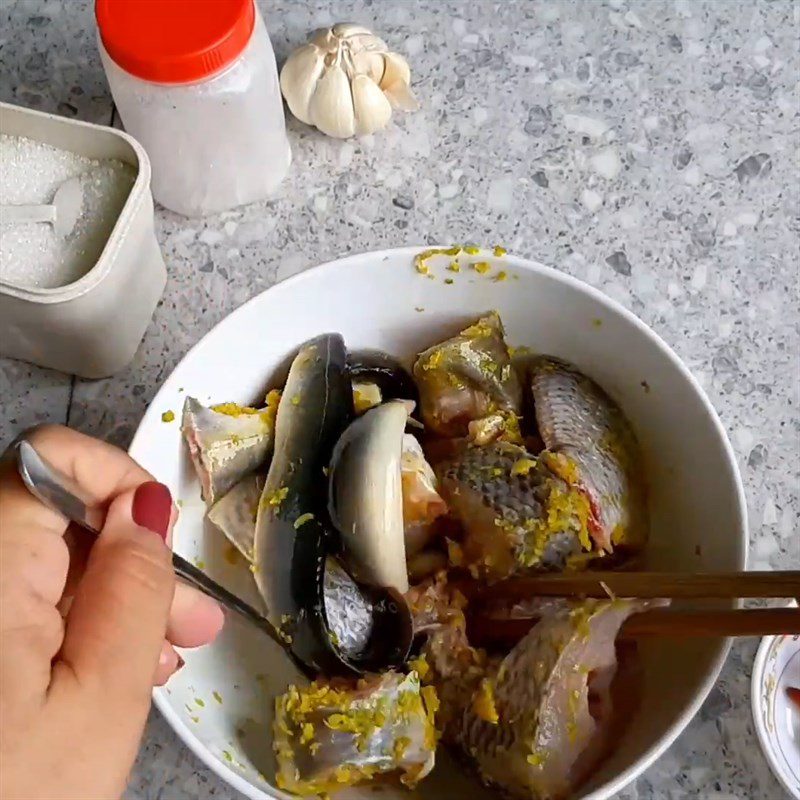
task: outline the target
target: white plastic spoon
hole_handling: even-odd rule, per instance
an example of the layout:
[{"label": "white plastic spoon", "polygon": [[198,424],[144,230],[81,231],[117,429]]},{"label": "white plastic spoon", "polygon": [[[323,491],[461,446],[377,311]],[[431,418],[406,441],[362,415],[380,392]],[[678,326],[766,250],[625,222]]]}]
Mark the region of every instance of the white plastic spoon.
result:
[{"label": "white plastic spoon", "polygon": [[3,224],[40,223],[48,223],[52,225],[56,236],[64,239],[73,229],[81,212],[83,203],[83,191],[81,183],[81,175],[65,181],[56,191],[51,204],[11,205],[6,204],[0,205],[0,220]]}]

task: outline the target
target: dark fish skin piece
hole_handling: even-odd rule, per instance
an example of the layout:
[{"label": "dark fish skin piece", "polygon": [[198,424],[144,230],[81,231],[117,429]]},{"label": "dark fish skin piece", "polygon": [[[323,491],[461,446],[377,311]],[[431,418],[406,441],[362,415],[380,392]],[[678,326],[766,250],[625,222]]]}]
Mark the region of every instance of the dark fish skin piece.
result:
[{"label": "dark fish skin piece", "polygon": [[563,569],[568,558],[590,545],[586,527],[589,510],[588,501],[583,492],[573,488],[551,471],[546,460],[537,459],[520,447],[509,443],[497,442],[483,447],[469,446],[452,460],[440,463],[436,469],[440,484],[440,492],[452,515],[458,519],[465,531],[463,550],[466,563],[477,574],[492,580],[501,579],[530,568]]},{"label": "dark fish skin piece", "polygon": [[632,428],[619,406],[594,382],[571,365],[555,358],[542,356],[533,360],[530,367],[530,379],[538,428],[545,445],[550,451],[568,456],[578,466],[578,481],[586,490],[592,502],[592,535],[598,546],[610,553],[617,544],[635,550],[645,545],[648,533],[648,518],[641,452]]},{"label": "dark fish skin piece", "polygon": [[329,676],[361,674],[366,671],[400,665],[405,662],[414,632],[410,612],[402,596],[392,589],[359,587],[331,555],[339,543],[327,513],[327,470],[335,444],[354,416],[352,386],[346,366],[346,349],[341,335],[327,333],[304,344],[292,363],[276,418],[274,453],[259,504],[255,530],[254,573],[270,621],[283,635],[294,656],[313,671]]},{"label": "dark fish skin piece", "polygon": [[422,418],[428,430],[442,436],[458,437],[467,435],[469,423],[498,413],[519,415],[521,411],[522,391],[518,375],[512,364],[499,315],[492,311],[454,337],[432,347],[420,354],[412,369],[419,389]]},{"label": "dark fish skin piece", "polygon": [[329,536],[326,515],[326,482],[324,472],[336,441],[353,415],[352,387],[346,368],[346,351],[342,337],[335,334],[326,334],[304,344],[292,364],[276,420],[274,453],[260,501],[256,524],[254,555],[255,578],[268,610],[268,616],[273,625],[284,633],[296,657],[318,671],[336,675],[343,671],[342,661],[330,639],[324,595],[326,565]]}]

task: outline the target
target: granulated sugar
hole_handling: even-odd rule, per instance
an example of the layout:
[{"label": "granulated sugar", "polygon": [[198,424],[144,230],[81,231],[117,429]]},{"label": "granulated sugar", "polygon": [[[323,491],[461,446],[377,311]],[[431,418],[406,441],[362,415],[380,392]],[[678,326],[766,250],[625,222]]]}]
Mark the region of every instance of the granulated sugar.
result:
[{"label": "granulated sugar", "polygon": [[136,169],[118,160],[94,160],[23,137],[0,135],[0,204],[19,205],[51,203],[58,187],[68,179],[80,176],[82,195],[82,209],[73,230],[62,240],[58,237],[49,223],[11,223],[3,220],[0,211],[0,281],[23,287],[53,288],[67,285],[79,279],[96,263],[123,207],[136,177]]}]

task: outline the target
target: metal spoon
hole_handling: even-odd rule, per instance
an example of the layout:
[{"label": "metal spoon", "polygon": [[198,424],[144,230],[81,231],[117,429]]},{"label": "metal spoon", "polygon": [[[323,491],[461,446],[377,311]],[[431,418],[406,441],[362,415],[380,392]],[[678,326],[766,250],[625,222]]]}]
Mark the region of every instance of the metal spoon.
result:
[{"label": "metal spoon", "polygon": [[[90,503],[75,482],[43,458],[29,442],[23,439],[15,445],[18,471],[27,489],[41,502],[94,535],[98,535],[103,527],[106,513],[104,509]],[[177,576],[226,607],[237,612],[264,632],[287,652],[297,666],[310,678],[314,677],[306,665],[296,658],[285,640],[263,614],[217,583],[178,554],[172,553],[172,563]]]}]

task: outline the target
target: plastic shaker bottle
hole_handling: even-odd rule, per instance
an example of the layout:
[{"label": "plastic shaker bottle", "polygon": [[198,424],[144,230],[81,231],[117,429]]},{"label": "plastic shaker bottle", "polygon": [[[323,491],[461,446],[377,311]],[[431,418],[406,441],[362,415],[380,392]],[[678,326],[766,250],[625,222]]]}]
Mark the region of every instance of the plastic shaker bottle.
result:
[{"label": "plastic shaker bottle", "polygon": [[267,197],[277,188],[287,171],[291,160],[274,52],[263,20],[253,0],[96,0],[100,54],[116,106],[126,130],[142,143],[152,162],[152,191],[156,200],[171,210],[190,216],[203,216]]}]

